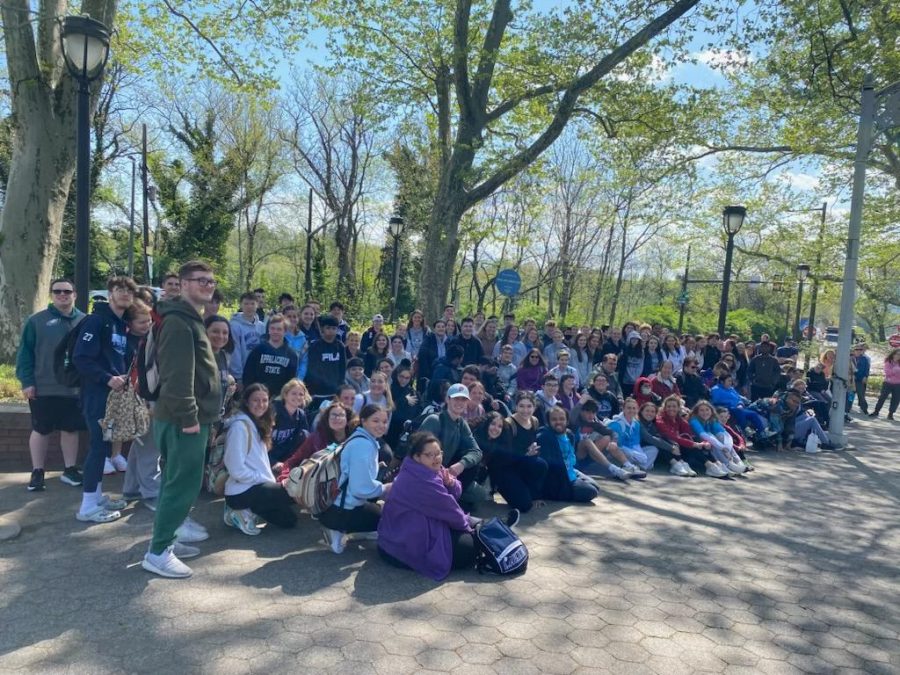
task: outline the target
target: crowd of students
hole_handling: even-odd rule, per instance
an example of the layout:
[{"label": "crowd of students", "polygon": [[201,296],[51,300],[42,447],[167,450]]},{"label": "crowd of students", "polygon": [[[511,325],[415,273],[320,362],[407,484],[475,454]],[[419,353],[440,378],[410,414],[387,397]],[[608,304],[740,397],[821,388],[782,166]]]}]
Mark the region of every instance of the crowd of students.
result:
[{"label": "crowd of students", "polygon": [[[65,466],[61,481],[84,488],[77,519],[95,524],[115,521],[130,500],[139,500],[156,514],[152,539],[142,566],[166,578],[191,576],[183,560],[200,554],[196,545],[210,533],[188,515],[206,472],[211,488],[224,494],[223,521],[246,535],[258,536],[264,523],[288,529],[298,524],[298,509],[284,488],[292,470],[321,449],[341,446],[339,495],[318,519],[327,547],[341,554],[349,536],[375,538],[383,559],[437,579],[474,563],[473,531],[480,503],[498,493],[512,510],[509,521],[548,500],[589,503],[602,492],[595,476],[625,481],[642,480],[657,466],[682,479],[704,475],[725,480],[754,471],[746,448],[831,447],[827,431],[834,352],[828,351],[806,374],[797,368],[798,349],[790,340],[779,348],[764,334],[759,342],[718,335],[677,335],[662,327],[630,322],[621,327],[560,326],[479,314],[459,319],[452,304],[429,326],[418,309],[405,321],[389,328],[380,314],[360,333],[345,322],[343,304],[333,301],[326,312],[313,300],[300,306],[285,292],[268,312],[261,290],[240,296],[240,311],[230,318],[219,314],[222,300],[210,267],[194,260],[166,278],[160,300],[125,276],[109,280],[109,302],[97,302],[87,318],[74,308],[74,286],[66,279],[53,280],[51,304],[26,322],[16,369],[33,414],[31,491],[43,490],[48,434],[60,429]],[[158,398],[152,404],[152,429],[131,444],[126,457],[105,437],[101,424],[109,391],[137,385],[139,348],[153,332],[160,383]],[[80,390],[62,385],[54,368],[54,353],[71,331],[78,331],[72,359],[81,379]],[[900,401],[900,350],[894,349],[885,362],[885,383],[872,416],[877,416],[889,396],[891,420]],[[868,413],[864,387],[870,370],[864,345],[854,346],[852,363],[856,403]],[[125,470],[124,496],[120,499],[102,494],[104,473]],[[91,443],[83,469],[77,468],[77,431],[88,428]],[[209,472],[210,449],[224,437],[223,471]]]}]

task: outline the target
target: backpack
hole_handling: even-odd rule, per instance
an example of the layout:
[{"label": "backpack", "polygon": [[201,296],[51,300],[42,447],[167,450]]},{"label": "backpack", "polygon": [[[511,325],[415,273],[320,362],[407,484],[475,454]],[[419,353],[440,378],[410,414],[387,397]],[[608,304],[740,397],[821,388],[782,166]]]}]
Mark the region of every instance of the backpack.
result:
[{"label": "backpack", "polygon": [[[216,436],[210,449],[204,472],[204,484],[208,492],[219,497],[224,496],[224,490],[229,474],[225,464],[224,458],[227,433],[220,432]],[[241,420],[246,429],[247,435],[247,452],[249,453],[252,440],[252,434],[248,422]]]},{"label": "backpack", "polygon": [[103,431],[103,440],[111,442],[126,442],[138,439],[149,431],[150,423],[149,411],[147,405],[136,392],[129,381],[121,391],[111,390],[108,394],[104,418],[98,421]]},{"label": "backpack", "polygon": [[400,436],[396,456],[402,458],[407,456],[411,447],[409,441],[411,436],[419,429],[426,418],[434,414],[438,415],[441,423],[441,434],[443,430],[443,419],[440,415],[442,411],[441,406],[429,405],[417,416],[411,420],[407,420],[403,422],[403,432]]},{"label": "backpack", "polygon": [[527,548],[521,540],[501,519],[495,517],[483,523],[475,530],[474,537],[476,553],[476,569],[481,573],[490,573],[500,575],[516,575],[526,572],[529,556]]},{"label": "backpack", "polygon": [[143,399],[147,401],[154,401],[158,399],[160,391],[160,380],[156,344],[158,325],[154,324],[149,332],[139,345],[136,357],[137,383],[138,391]]},{"label": "backpack", "polygon": [[[318,516],[334,504],[338,494],[346,487],[347,481],[340,483],[340,460],[345,443],[339,445],[334,443],[317,452],[290,471],[288,480],[284,482],[285,489],[301,508],[305,509],[313,516]],[[341,500],[342,508],[346,496],[345,492]]]},{"label": "backpack", "polygon": [[80,336],[79,326],[85,317],[81,317],[71,326],[65,338],[58,343],[54,350],[53,357],[53,370],[57,382],[67,387],[74,388],[81,386],[80,375],[74,364],[73,355],[76,344]]}]

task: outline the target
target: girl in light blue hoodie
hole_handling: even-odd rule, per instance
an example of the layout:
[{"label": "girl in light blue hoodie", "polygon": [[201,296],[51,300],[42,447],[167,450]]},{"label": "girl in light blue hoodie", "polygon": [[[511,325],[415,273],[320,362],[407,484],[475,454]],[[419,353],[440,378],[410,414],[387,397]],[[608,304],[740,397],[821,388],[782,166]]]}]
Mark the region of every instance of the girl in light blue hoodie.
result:
[{"label": "girl in light blue hoodie", "polygon": [[629,397],[624,403],[622,413],[614,417],[607,426],[617,435],[616,441],[619,447],[625,454],[629,461],[645,471],[651,470],[658,454],[658,448],[651,446],[641,446],[641,429],[638,417],[638,405],[635,399]]}]

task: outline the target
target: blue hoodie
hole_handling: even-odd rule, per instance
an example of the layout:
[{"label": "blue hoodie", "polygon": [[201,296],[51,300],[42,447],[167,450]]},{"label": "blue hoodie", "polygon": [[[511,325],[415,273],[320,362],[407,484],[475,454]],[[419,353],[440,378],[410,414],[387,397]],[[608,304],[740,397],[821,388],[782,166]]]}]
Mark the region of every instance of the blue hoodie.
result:
[{"label": "blue hoodie", "polygon": [[126,325],[124,319],[113,312],[108,303],[98,302],[94,304],[92,313],[79,324],[79,336],[73,351],[73,362],[81,377],[83,387],[101,387],[106,390],[108,380],[113,376],[125,374],[128,370],[128,364],[124,363],[127,346]]},{"label": "blue hoodie", "polygon": [[234,343],[234,347],[229,366],[231,373],[238,382],[242,379],[243,369],[248,356],[259,344],[266,331],[266,324],[255,316],[250,322],[239,311],[232,318],[230,324],[232,338]]},{"label": "blue hoodie", "polygon": [[381,497],[384,491],[384,485],[377,480],[379,443],[364,427],[359,426],[345,443],[340,460],[340,485],[347,484],[340,492],[334,504],[340,506],[343,492],[347,491],[342,508],[350,510],[362,505],[367,501]]},{"label": "blue hoodie", "polygon": [[746,402],[734,388],[726,388],[718,383],[711,390],[711,401],[713,405],[726,407],[730,409],[734,409],[746,404]]},{"label": "blue hoodie", "polygon": [[298,356],[298,364],[296,376],[301,380],[305,378],[308,366],[308,354],[309,342],[306,336],[303,332],[299,332],[295,335],[288,331],[284,337],[286,343],[295,351]]},{"label": "blue hoodie", "polygon": [[640,423],[636,416],[631,423],[627,422],[622,412],[614,417],[612,421],[607,424],[608,428],[617,434],[617,442],[620,447],[625,447],[633,449],[641,449],[641,444]]}]

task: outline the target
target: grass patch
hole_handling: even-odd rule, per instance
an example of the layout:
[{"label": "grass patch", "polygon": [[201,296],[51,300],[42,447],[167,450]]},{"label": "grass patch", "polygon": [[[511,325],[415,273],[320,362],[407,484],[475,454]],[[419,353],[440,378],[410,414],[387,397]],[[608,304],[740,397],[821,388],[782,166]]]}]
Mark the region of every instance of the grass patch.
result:
[{"label": "grass patch", "polygon": [[15,378],[15,369],[14,365],[8,364],[0,364],[0,401],[11,401],[24,402],[19,381]]}]

